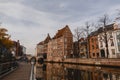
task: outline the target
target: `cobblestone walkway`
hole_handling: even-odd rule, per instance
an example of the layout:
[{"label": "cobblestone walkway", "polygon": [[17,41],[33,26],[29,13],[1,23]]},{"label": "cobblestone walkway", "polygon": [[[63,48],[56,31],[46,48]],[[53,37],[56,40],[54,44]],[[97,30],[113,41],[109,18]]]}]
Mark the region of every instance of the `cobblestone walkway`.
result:
[{"label": "cobblestone walkway", "polygon": [[26,64],[28,63],[20,63],[18,68],[16,70],[2,78],[1,80],[30,80],[30,76],[31,68],[31,64],[30,63]]}]

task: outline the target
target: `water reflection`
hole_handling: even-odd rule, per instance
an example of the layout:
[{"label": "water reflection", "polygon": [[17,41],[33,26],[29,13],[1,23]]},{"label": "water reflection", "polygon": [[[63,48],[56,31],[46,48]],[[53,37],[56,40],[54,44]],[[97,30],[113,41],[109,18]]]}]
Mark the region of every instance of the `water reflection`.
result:
[{"label": "water reflection", "polygon": [[120,70],[119,68],[115,68],[101,67],[87,66],[79,65],[63,64],[59,64],[53,63],[55,64],[48,63],[44,63],[46,64],[36,64],[35,68],[34,71],[35,69],[36,80],[120,80]]}]

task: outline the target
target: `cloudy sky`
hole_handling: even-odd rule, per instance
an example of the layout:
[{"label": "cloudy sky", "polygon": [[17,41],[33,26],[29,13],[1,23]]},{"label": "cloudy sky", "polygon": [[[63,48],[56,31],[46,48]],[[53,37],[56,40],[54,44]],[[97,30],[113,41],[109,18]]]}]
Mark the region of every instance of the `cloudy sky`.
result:
[{"label": "cloudy sky", "polygon": [[70,28],[72,31],[73,32],[76,27],[79,27],[83,25],[86,21],[91,22],[97,22],[98,18],[103,15],[105,14],[109,14],[113,18],[116,16],[118,8],[119,10],[120,8],[120,0],[0,0],[0,22],[2,22],[2,24],[1,26],[7,29],[8,29],[8,33],[11,35],[11,39],[14,40],[20,40],[20,43],[26,47],[27,49],[27,53],[30,54],[34,54],[35,52],[35,48],[37,43],[43,40],[44,40],[48,33],[53,37],[57,31],[59,29],[63,28],[66,24],[70,26]]}]

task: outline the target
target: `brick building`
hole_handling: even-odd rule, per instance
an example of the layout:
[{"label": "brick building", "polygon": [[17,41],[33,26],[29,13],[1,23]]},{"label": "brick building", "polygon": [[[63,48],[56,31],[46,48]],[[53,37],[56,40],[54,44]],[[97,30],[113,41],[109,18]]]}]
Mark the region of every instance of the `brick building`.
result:
[{"label": "brick building", "polygon": [[36,56],[39,57],[43,56],[42,57],[44,56],[42,55],[47,55],[48,51],[48,43],[51,39],[50,35],[48,34],[44,41],[42,41],[38,43],[36,48],[38,49],[36,49],[37,53]]},{"label": "brick building", "polygon": [[59,60],[64,60],[65,58],[70,57],[73,53],[73,36],[71,31],[68,26],[67,24],[65,27],[59,30],[58,31],[56,34],[48,44],[49,44],[48,51],[49,58],[50,57],[54,57],[54,59],[58,61],[58,60],[61,61]]},{"label": "brick building", "polygon": [[99,58],[100,56],[98,42],[98,33],[99,32],[95,31],[91,33],[89,37],[89,55],[90,53],[89,57],[92,58]]},{"label": "brick building", "polygon": [[[120,56],[120,44],[119,46],[120,40],[120,36],[119,38],[120,30],[119,25],[115,23],[107,25],[105,27],[101,27],[97,30],[91,33],[89,37],[89,50],[90,58],[119,58]],[[108,54],[107,51],[107,47],[108,49]]]},{"label": "brick building", "polygon": [[22,56],[25,54],[26,54],[26,46],[25,48],[22,44],[21,46],[19,40],[18,41],[13,41],[14,45],[12,48],[12,54],[17,57]]},{"label": "brick building", "polygon": [[[43,52],[46,53],[47,53],[47,59],[51,60],[55,59],[53,60],[59,61],[63,60],[68,57],[70,57],[73,53],[73,36],[71,30],[70,30],[68,25],[65,26],[65,27],[59,30],[58,31],[53,38],[50,38],[49,34],[47,37],[43,42],[44,42],[43,45],[44,49],[43,47]],[[41,49],[37,50],[38,51]]]}]

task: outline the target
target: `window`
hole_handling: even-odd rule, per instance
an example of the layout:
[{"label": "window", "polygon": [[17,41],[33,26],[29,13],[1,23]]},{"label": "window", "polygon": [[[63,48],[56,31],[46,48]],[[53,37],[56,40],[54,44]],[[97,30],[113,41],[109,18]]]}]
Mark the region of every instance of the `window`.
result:
[{"label": "window", "polygon": [[65,42],[67,42],[67,38],[65,38]]},{"label": "window", "polygon": [[92,49],[94,49],[94,45],[92,45]]},{"label": "window", "polygon": [[92,44],[94,41],[93,37],[91,40]]},{"label": "window", "polygon": [[65,45],[65,50],[67,48],[67,44],[63,44]]},{"label": "window", "polygon": [[95,53],[93,53],[93,58],[95,55]]},{"label": "window", "polygon": [[67,50],[65,52],[67,55]]},{"label": "window", "polygon": [[96,44],[96,49],[98,49],[98,44]]},{"label": "window", "polygon": [[62,39],[61,37],[60,42],[63,42],[63,38]]},{"label": "window", "polygon": [[82,52],[83,52],[83,49],[79,50]]},{"label": "window", "polygon": [[115,55],[115,49],[111,49],[113,55]]},{"label": "window", "polygon": [[114,45],[113,39],[110,39],[111,45],[111,46],[115,46]]},{"label": "window", "polygon": [[102,36],[100,36],[100,42],[102,40]]},{"label": "window", "polygon": [[120,52],[120,32],[118,31],[116,36],[117,38],[118,49]]},{"label": "window", "polygon": [[99,53],[97,53],[97,57],[99,57]]},{"label": "window", "polygon": [[112,33],[113,32],[109,32],[110,39],[111,38],[113,38]]}]

